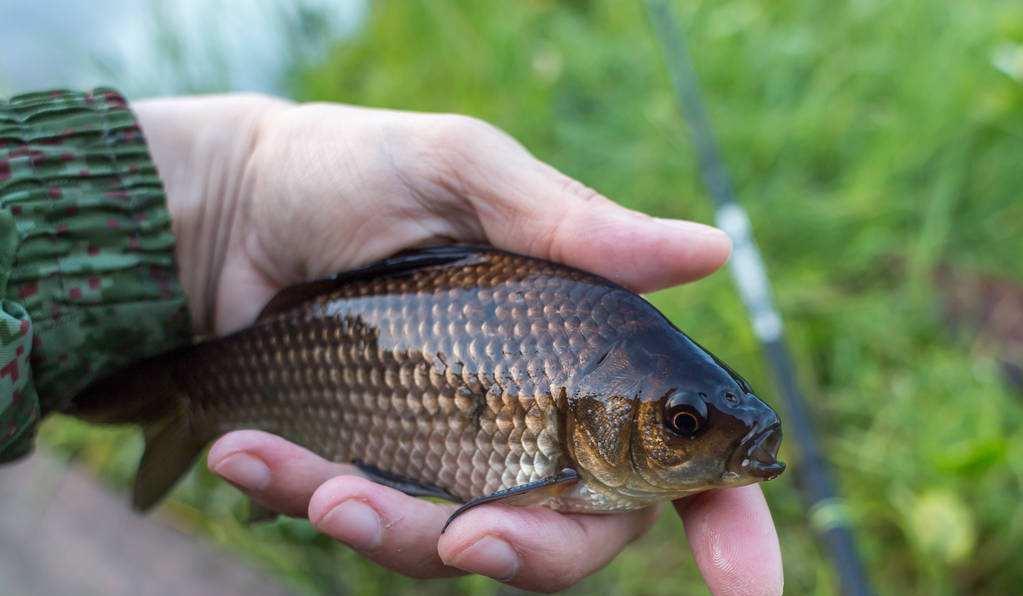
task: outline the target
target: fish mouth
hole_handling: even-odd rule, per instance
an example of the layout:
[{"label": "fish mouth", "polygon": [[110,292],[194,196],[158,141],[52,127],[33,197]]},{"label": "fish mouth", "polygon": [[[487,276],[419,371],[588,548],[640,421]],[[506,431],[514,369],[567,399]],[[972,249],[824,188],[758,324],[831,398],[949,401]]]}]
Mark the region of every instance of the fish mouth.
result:
[{"label": "fish mouth", "polygon": [[742,443],[736,450],[732,468],[743,474],[764,480],[770,480],[781,474],[786,468],[785,463],[778,461],[777,456],[783,435],[780,424],[775,423]]}]

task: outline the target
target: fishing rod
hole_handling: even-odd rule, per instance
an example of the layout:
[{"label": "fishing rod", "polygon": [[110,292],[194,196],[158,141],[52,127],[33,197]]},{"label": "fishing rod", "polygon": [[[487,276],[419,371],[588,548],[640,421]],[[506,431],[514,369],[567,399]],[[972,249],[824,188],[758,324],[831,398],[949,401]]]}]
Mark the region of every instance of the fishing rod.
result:
[{"label": "fishing rod", "polygon": [[738,203],[702,102],[697,73],[692,65],[674,14],[663,0],[647,0],[648,13],[665,55],[681,112],[689,126],[702,178],[714,203],[716,224],[732,238],[733,248],[729,269],[784,401],[788,418],[799,452],[799,480],[808,503],[811,522],[826,546],[839,577],[842,593],[847,596],[869,596],[872,592],[843,504],[828,464],[823,455],[815,432],[809,406],[796,380],[794,363],[786,343],[782,318],[773,305],[769,282],[761,256],[753,238],[749,219],[744,208]]}]

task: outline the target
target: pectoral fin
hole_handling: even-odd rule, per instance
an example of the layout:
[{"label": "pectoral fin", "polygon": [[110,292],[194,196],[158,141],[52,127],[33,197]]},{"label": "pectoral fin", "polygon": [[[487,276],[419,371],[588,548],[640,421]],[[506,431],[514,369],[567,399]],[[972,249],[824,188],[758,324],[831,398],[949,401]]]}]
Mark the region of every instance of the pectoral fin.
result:
[{"label": "pectoral fin", "polygon": [[442,534],[456,517],[477,506],[487,503],[499,501],[506,504],[522,506],[542,502],[548,498],[557,496],[569,485],[579,480],[579,474],[574,469],[566,468],[561,470],[558,474],[525,484],[503,489],[489,495],[475,498],[465,503],[453,512],[446,522],[442,530]]},{"label": "pectoral fin", "polygon": [[613,486],[620,482],[630,464],[628,458],[633,418],[637,410],[637,401],[642,392],[644,377],[634,372],[648,368],[637,363],[637,350],[629,350],[623,341],[619,341],[600,357],[580,371],[569,404],[568,426],[576,463],[590,471],[603,483]]}]

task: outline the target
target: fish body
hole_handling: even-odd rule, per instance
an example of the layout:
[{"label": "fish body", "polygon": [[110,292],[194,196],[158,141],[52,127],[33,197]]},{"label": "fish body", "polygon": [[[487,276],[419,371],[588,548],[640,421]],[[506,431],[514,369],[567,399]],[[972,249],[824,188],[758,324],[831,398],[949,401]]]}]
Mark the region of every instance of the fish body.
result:
[{"label": "fish body", "polygon": [[136,422],[146,428],[147,446],[135,488],[135,506],[146,509],[164,495],[208,442],[233,429],[261,429],[289,439],[333,461],[356,463],[371,477],[412,493],[471,503],[500,498],[519,504],[542,504],[562,511],[605,512],[633,509],[715,487],[745,484],[777,475],[783,467],[775,458],[781,434],[778,418],[734,372],[686,336],[640,296],[600,277],[561,265],[487,248],[448,246],[407,253],[354,272],[284,290],[272,300],[253,327],[160,357],[96,383],[76,399],[73,413],[96,422]]}]

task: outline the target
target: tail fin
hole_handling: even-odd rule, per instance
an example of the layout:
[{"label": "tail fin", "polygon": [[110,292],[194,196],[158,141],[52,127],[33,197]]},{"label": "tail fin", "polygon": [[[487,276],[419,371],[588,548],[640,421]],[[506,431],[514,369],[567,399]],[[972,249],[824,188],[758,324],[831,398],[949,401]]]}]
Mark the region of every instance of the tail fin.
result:
[{"label": "tail fin", "polygon": [[176,365],[191,349],[187,349],[141,362],[92,384],[77,395],[67,413],[90,422],[119,424],[132,423],[141,425],[145,435],[145,448],[136,476],[133,495],[133,508],[144,512],[160,501],[189,469],[211,437],[196,431],[190,419],[189,397],[186,390],[175,378]]}]

